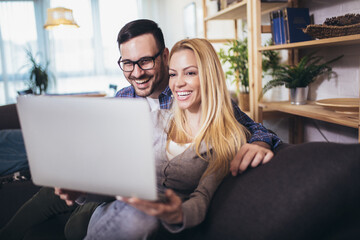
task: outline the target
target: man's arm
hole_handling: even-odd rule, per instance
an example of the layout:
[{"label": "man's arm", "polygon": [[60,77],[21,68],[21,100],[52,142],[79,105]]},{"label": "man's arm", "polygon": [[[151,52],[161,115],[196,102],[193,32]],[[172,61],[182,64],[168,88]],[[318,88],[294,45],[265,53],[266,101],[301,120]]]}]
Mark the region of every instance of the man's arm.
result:
[{"label": "man's arm", "polygon": [[251,134],[251,136],[247,144],[243,145],[240,150],[232,161],[230,166],[230,170],[233,176],[235,176],[239,173],[241,173],[246,170],[248,166],[255,167],[260,164],[264,164],[270,161],[274,155],[273,151],[281,142],[280,138],[279,138],[274,134],[268,131],[262,124],[256,123],[244,113],[240,109],[234,102],[232,102],[235,116],[238,122],[247,128]]},{"label": "man's arm", "polygon": [[264,142],[268,144],[271,150],[273,150],[281,143],[281,139],[275,134],[268,131],[262,124],[254,122],[254,121],[243,112],[240,109],[237,105],[237,104],[232,101],[233,108],[235,117],[239,123],[246,127],[250,132],[251,133],[251,137],[248,141],[248,143],[259,142]]}]

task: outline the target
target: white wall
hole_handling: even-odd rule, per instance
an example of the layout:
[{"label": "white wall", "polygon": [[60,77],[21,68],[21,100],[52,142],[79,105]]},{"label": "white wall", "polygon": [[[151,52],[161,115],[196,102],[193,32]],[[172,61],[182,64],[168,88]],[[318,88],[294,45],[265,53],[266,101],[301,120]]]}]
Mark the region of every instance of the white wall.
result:
[{"label": "white wall", "polygon": [[[339,76],[328,79],[324,77],[319,79],[314,83],[310,85],[309,100],[316,100],[328,98],[339,98],[344,97],[355,98],[359,98],[360,66],[360,45],[355,46],[340,46],[317,49],[308,49],[302,53],[308,53],[311,51],[318,50],[317,54],[323,56],[328,60],[344,54],[344,57],[333,65],[333,69]],[[333,142],[356,143],[358,140],[358,131],[353,128],[344,127],[320,121],[309,120],[306,121],[305,136],[305,141],[324,141],[326,139]],[[335,0],[314,0],[310,1],[301,1],[299,5],[310,8],[310,14],[314,14],[314,24],[322,24],[328,17],[340,16],[349,13],[360,13],[360,0],[345,0],[341,1]]]},{"label": "white wall", "polygon": [[[197,37],[204,37],[203,24],[203,17],[202,0],[152,0],[148,1],[144,0],[143,1],[153,3],[152,8],[156,5],[156,12],[162,14],[149,14],[148,16],[152,19],[158,22],[159,25],[163,31],[165,38],[166,45],[170,49],[178,41],[185,38],[184,25],[183,12],[185,7],[191,3],[195,2],[196,8],[196,17],[197,21],[196,23],[197,33]],[[209,37],[216,38],[233,38],[233,21],[213,21],[208,23],[209,31],[208,30]],[[208,11],[211,10],[209,5]]]},{"label": "white wall", "polygon": [[163,13],[159,17],[159,24],[163,31],[165,37],[165,41],[168,48],[171,49],[174,44],[178,41],[185,38],[184,25],[183,13],[184,7],[193,2],[195,2],[197,9],[196,13],[197,17],[197,22],[196,24],[198,31],[201,31],[201,24],[200,20],[202,19],[202,15],[201,0],[158,0],[159,8],[159,12]]}]

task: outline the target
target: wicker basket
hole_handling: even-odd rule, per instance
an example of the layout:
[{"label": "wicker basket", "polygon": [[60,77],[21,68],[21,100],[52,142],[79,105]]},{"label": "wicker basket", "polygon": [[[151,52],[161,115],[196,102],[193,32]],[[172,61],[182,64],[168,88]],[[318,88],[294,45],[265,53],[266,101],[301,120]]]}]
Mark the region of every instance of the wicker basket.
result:
[{"label": "wicker basket", "polygon": [[321,25],[317,25],[311,24],[306,27],[306,29],[303,29],[304,33],[305,33],[311,36],[311,37],[320,39],[325,38],[337,37],[349,35],[360,34],[360,23],[351,25],[343,26],[335,26]]}]

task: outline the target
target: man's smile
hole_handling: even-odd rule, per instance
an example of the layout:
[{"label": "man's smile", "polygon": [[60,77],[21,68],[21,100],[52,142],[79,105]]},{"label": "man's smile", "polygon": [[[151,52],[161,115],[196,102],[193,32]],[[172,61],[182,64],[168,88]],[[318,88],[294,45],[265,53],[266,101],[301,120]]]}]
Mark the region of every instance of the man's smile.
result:
[{"label": "man's smile", "polygon": [[150,78],[144,80],[140,80],[139,79],[137,80],[133,80],[138,84],[143,84],[148,82],[151,78],[150,76]]}]

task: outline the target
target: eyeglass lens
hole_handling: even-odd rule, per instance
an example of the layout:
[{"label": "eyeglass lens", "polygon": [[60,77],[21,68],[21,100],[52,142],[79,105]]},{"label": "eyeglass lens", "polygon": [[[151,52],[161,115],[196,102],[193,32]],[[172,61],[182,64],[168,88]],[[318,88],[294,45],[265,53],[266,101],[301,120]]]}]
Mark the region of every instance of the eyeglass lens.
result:
[{"label": "eyeglass lens", "polygon": [[133,71],[136,63],[142,70],[148,70],[153,68],[155,64],[154,60],[151,58],[143,58],[135,62],[129,61],[120,61],[119,64],[122,70],[128,72]]}]

